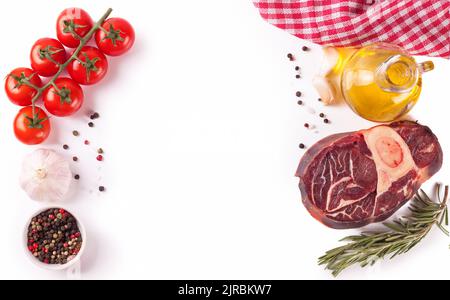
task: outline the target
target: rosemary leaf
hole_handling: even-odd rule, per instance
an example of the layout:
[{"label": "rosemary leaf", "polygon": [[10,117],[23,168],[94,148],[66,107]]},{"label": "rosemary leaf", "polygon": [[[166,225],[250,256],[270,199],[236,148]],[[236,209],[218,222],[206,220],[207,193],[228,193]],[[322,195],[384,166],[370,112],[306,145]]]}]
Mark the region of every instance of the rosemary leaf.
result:
[{"label": "rosemary leaf", "polygon": [[403,225],[393,222],[394,223],[389,223],[385,222],[387,223],[383,223],[383,225],[396,232],[408,233],[408,232]]}]

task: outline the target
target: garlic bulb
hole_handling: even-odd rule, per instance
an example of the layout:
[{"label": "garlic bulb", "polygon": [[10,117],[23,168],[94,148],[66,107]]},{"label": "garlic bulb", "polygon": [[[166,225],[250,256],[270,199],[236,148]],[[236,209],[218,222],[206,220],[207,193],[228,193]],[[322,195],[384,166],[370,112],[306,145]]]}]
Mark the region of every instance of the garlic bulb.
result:
[{"label": "garlic bulb", "polygon": [[23,162],[21,175],[20,176],[20,185],[24,191],[28,194],[31,199],[38,201],[45,201],[54,202],[63,200],[68,193],[72,182],[72,174],[69,163],[61,156],[51,150],[43,149],[39,149],[27,156]]}]

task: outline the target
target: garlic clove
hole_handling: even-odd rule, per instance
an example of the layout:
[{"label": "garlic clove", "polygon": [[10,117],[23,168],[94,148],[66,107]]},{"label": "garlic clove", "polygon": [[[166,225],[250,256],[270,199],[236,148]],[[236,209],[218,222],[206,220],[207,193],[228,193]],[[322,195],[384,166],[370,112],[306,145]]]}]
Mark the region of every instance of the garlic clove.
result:
[{"label": "garlic clove", "polygon": [[25,158],[22,165],[22,171],[20,177],[20,185],[24,191],[28,194],[30,198],[37,201],[54,202],[62,201],[68,194],[73,180],[72,173],[70,169],[70,163],[54,151],[46,149],[38,149],[26,157]]}]

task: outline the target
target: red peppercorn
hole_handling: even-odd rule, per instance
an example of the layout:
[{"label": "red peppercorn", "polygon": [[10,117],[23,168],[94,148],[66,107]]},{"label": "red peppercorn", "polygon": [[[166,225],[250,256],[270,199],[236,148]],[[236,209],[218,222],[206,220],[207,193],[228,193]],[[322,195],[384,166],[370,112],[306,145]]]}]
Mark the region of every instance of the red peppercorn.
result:
[{"label": "red peppercorn", "polygon": [[44,263],[47,264],[49,264],[49,260],[48,259],[44,259]]},{"label": "red peppercorn", "polygon": [[32,245],[34,249],[36,249],[40,246],[36,243],[35,243]]},{"label": "red peppercorn", "polygon": [[79,233],[78,231],[76,234],[75,232],[75,237],[80,237],[81,235],[80,231]]},{"label": "red peppercorn", "polygon": [[85,140],[84,143],[85,145],[89,145],[91,143],[87,140]]},{"label": "red peppercorn", "polygon": [[31,252],[34,252],[34,250],[33,246],[28,246],[28,250]]},{"label": "red peppercorn", "polygon": [[98,155],[96,159],[99,161],[103,161],[103,156],[102,155]]},{"label": "red peppercorn", "polygon": [[59,209],[59,213],[61,214],[65,214],[65,210],[63,209]]},{"label": "red peppercorn", "polygon": [[33,244],[35,241],[33,239],[29,239],[28,242],[29,244]]},{"label": "red peppercorn", "polygon": [[64,248],[68,248],[69,247],[68,243],[65,243],[63,244]]},{"label": "red peppercorn", "polygon": [[49,219],[54,220],[55,218],[56,217],[52,214],[50,214],[49,217]]},{"label": "red peppercorn", "polygon": [[75,239],[75,235],[71,235],[70,238],[71,239]]}]

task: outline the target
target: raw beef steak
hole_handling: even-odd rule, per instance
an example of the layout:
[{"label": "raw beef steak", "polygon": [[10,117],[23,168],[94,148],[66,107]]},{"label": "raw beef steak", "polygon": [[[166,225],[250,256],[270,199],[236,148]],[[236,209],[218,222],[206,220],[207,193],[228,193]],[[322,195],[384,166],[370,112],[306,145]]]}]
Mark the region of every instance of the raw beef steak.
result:
[{"label": "raw beef steak", "polygon": [[300,179],[300,188],[304,204],[313,217],[329,227],[341,229],[360,227],[370,223],[382,221],[390,216],[410,199],[414,196],[420,185],[432,176],[441,168],[443,157],[442,150],[436,137],[429,128],[410,121],[401,121],[386,125],[381,125],[365,130],[355,132],[332,135],[318,142],[307,151],[301,161],[296,174]]}]

